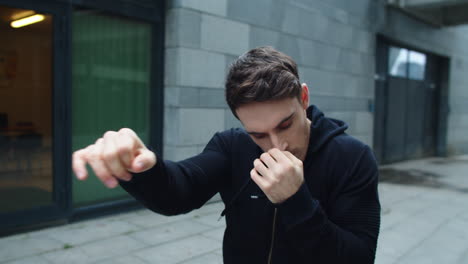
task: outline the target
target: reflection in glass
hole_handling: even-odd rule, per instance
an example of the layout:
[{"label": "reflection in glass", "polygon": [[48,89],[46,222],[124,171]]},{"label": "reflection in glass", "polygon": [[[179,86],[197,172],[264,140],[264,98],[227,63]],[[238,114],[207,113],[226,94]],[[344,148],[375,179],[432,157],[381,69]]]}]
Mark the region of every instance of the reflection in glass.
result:
[{"label": "reflection in glass", "polygon": [[0,6],[0,38],[7,41],[0,41],[0,213],[14,212],[40,206],[52,204],[53,179],[52,166],[52,46],[52,16],[42,14],[44,20],[25,23],[19,28],[12,27],[11,23],[38,14],[33,10],[27,10]]},{"label": "reflection in glass", "polygon": [[414,51],[410,51],[409,54],[409,63],[408,61],[409,67],[409,78],[415,80],[424,80],[425,70],[426,60],[426,56],[425,54]]},{"label": "reflection in glass", "polygon": [[389,55],[389,66],[388,64],[389,74],[392,76],[399,77],[403,77],[403,78],[407,77],[407,73],[408,69],[407,70],[408,54],[408,50],[403,48],[391,47],[390,46]]}]

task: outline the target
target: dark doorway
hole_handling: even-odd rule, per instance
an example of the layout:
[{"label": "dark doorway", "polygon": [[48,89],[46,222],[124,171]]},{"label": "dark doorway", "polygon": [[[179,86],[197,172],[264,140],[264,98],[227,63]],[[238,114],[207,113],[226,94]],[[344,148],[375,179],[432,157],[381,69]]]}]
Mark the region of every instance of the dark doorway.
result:
[{"label": "dark doorway", "polygon": [[442,58],[431,54],[414,50],[410,48],[405,48],[388,41],[379,40],[377,50],[376,106],[375,139],[374,146],[380,163],[388,163],[405,160],[421,158],[443,154],[440,148],[440,141],[444,141],[446,126],[442,130],[440,126],[444,126],[446,118],[439,113],[444,109],[446,97],[442,96],[443,84],[443,71],[448,69],[443,68]]}]

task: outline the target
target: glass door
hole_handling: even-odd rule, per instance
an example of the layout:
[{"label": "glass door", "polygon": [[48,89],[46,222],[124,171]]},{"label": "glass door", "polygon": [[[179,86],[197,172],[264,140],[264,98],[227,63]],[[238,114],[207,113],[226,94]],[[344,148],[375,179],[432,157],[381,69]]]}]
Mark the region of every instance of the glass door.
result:
[{"label": "glass door", "polygon": [[7,7],[0,5],[0,35],[2,40],[0,44],[0,206],[0,213],[9,213],[52,204],[53,182],[52,159],[52,146],[53,142],[52,127],[52,63],[53,19],[51,15],[39,13],[33,10]]},{"label": "glass door", "polygon": [[0,63],[0,234],[8,233],[27,226],[52,221],[65,216],[69,207],[66,167],[67,160],[63,159],[70,151],[64,136],[68,132],[65,113],[66,99],[64,95],[67,71],[65,65],[66,36],[64,18],[57,14],[65,14],[66,8],[62,5],[46,1],[37,2],[25,0],[11,1],[0,0]]}]

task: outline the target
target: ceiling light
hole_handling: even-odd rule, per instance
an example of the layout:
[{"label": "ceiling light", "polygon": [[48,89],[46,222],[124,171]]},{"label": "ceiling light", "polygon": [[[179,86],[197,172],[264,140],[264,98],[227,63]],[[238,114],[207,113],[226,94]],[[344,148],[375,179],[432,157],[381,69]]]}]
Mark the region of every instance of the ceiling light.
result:
[{"label": "ceiling light", "polygon": [[10,25],[14,28],[18,28],[22,27],[39,22],[44,20],[44,15],[38,14],[30,16],[27,17],[12,21]]}]

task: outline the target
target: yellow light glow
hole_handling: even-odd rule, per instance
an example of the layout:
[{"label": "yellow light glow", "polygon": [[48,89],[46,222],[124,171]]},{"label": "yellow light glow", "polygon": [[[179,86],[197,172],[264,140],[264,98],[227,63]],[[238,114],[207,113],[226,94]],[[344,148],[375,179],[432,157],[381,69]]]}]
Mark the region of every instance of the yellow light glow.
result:
[{"label": "yellow light glow", "polygon": [[44,15],[38,14],[16,20],[11,22],[11,27],[16,28],[24,27],[25,26],[39,22],[44,20]]}]

